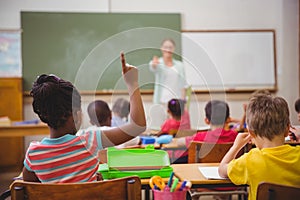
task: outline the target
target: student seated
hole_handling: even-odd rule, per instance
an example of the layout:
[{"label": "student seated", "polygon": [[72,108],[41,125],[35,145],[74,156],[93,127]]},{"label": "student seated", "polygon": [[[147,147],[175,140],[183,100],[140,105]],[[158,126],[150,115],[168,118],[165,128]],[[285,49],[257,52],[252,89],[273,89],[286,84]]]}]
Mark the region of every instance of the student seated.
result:
[{"label": "student seated", "polygon": [[112,113],[113,113],[111,121],[111,125],[112,127],[116,127],[124,124],[128,122],[128,117],[130,110],[130,104],[126,99],[122,98],[118,98],[114,104],[112,108]]},{"label": "student seated", "polygon": [[[181,147],[184,146],[188,149],[192,141],[204,142],[215,143],[224,143],[233,142],[238,134],[238,130],[232,129],[228,129],[228,123],[231,122],[230,117],[230,112],[228,104],[226,102],[218,100],[211,100],[206,104],[205,109],[205,122],[210,126],[210,130],[201,132],[197,132],[195,135],[179,138],[174,138],[172,142],[174,144]],[[179,154],[181,160],[187,160],[187,151],[182,154],[176,153],[177,157]],[[241,121],[241,124],[244,124],[244,117]]]},{"label": "student seated", "polygon": [[[101,130],[107,130],[113,128],[111,125],[112,116],[111,111],[108,105],[105,101],[99,100],[95,100],[89,104],[87,110],[90,121],[90,122],[93,126],[92,127],[88,127],[88,131],[89,130],[97,129],[99,126]],[[136,137],[126,142],[116,146],[118,148],[124,148],[130,146],[134,146],[140,144],[140,138],[141,137],[137,136]],[[78,135],[82,134],[82,132],[78,132],[77,136]]]},{"label": "student seated", "polygon": [[189,115],[187,111],[185,111],[185,103],[183,100],[179,99],[171,99],[168,103],[168,110],[167,110],[169,117],[166,121],[162,124],[161,129],[157,134],[157,136],[164,135],[162,134],[167,134],[175,136],[178,130],[187,130],[191,128],[190,125]]},{"label": "student seated", "polygon": [[81,102],[81,97],[77,89],[69,82],[52,75],[42,75],[37,78],[30,93],[33,98],[33,108],[43,122],[47,123],[50,131],[50,138],[45,138],[40,142],[32,142],[29,147],[25,156],[23,172],[23,177],[24,181],[56,183],[88,182],[97,180],[97,173],[99,162],[97,155],[99,150],[111,146],[117,145],[125,142],[135,137],[145,131],[146,123],[144,111],[138,83],[138,73],[137,68],[125,64],[124,54],[122,52],[121,57],[123,77],[125,81],[130,96],[131,110],[130,115],[132,120],[128,124],[108,130],[97,129],[93,131],[89,131],[81,130],[81,136],[75,135],[81,124],[82,119]]},{"label": "student seated", "polygon": [[[257,95],[251,98],[247,107],[246,118],[249,133],[239,133],[233,145],[221,162],[219,168],[219,173],[221,177],[229,178],[236,185],[246,184],[250,186],[249,195],[249,200],[255,200],[258,186],[262,181],[276,183],[300,187],[300,146],[295,147],[284,144],[285,138],[288,134],[290,126],[288,103],[282,98],[264,94],[262,95]],[[237,154],[251,139],[254,142],[257,148],[253,148],[247,153],[236,159],[235,158]]]},{"label": "student seated", "polygon": [[108,105],[105,101],[99,100],[95,100],[88,105],[87,110],[88,115],[90,120],[90,123],[95,127],[101,127],[102,131],[104,129],[110,129],[111,125],[111,121],[112,117],[111,111]]},{"label": "student seated", "polygon": [[[204,142],[217,143],[225,143],[234,141],[238,133],[238,129],[229,129],[228,123],[231,122],[229,106],[226,102],[218,100],[211,100],[206,104],[205,109],[205,123],[211,127],[208,131],[204,131],[198,132],[192,136],[189,136],[181,138],[174,138],[172,142],[176,142],[180,146],[186,145],[187,149],[192,141]],[[244,116],[240,123],[244,125]]]}]

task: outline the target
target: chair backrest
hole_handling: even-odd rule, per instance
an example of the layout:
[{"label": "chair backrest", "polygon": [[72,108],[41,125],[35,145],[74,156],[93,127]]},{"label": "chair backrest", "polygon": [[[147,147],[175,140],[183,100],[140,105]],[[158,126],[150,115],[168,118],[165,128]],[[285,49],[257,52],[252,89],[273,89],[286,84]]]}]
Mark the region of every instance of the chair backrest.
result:
[{"label": "chair backrest", "polygon": [[295,200],[300,198],[300,187],[287,186],[285,185],[271,183],[265,182],[263,182],[259,184],[257,191],[257,200]]},{"label": "chair backrest", "polygon": [[[198,142],[192,141],[188,149],[188,163],[206,163],[221,162],[222,159],[234,143],[220,143],[218,144],[214,143]],[[251,148],[251,144],[247,144],[238,154],[237,157],[241,156],[244,153],[250,150]]]},{"label": "chair backrest", "polygon": [[226,143],[220,144],[210,143],[198,142],[192,141],[188,149],[188,163],[207,163],[220,162],[224,156],[234,143]]},{"label": "chair backrest", "polygon": [[33,200],[39,199],[48,200],[72,200],[76,199],[103,200],[117,200],[115,199],[141,200],[141,182],[138,176],[131,176],[129,177],[121,178],[104,181],[93,182],[83,183],[67,183],[57,184],[39,183],[20,181],[15,181],[11,186],[11,199],[14,200],[24,199]]}]

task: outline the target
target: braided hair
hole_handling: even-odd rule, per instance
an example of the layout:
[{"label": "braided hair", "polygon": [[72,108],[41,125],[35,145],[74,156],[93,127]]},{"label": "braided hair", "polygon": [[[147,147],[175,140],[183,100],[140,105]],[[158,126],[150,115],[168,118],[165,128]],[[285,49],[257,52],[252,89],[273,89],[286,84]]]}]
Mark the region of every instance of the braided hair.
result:
[{"label": "braided hair", "polygon": [[41,74],[34,83],[32,88],[30,94],[33,98],[33,102],[32,104],[34,112],[38,115],[41,120],[42,121],[48,124],[48,126],[54,129],[57,129],[64,126],[69,117],[74,113],[81,110],[81,97],[78,91],[71,82],[63,80],[58,77],[54,75]]}]

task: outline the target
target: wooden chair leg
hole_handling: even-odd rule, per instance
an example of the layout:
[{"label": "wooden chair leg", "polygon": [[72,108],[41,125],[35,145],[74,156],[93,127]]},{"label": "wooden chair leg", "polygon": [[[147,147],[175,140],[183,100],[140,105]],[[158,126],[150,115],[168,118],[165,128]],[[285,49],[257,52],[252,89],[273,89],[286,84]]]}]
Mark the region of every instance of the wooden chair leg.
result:
[{"label": "wooden chair leg", "polygon": [[129,180],[127,182],[127,199],[130,200],[136,200],[136,193],[139,191],[136,191],[135,187],[136,181],[133,179]]}]

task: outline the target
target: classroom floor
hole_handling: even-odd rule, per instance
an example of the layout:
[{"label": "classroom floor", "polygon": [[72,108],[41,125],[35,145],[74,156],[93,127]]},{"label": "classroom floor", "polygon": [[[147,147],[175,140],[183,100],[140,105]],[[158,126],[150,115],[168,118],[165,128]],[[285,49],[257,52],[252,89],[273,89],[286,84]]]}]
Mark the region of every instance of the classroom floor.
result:
[{"label": "classroom floor", "polygon": [[[8,186],[12,183],[12,179],[20,174],[20,172],[4,172],[6,173],[0,172],[0,193],[2,193],[10,187]],[[11,199],[9,198],[7,198],[7,200]]]}]

